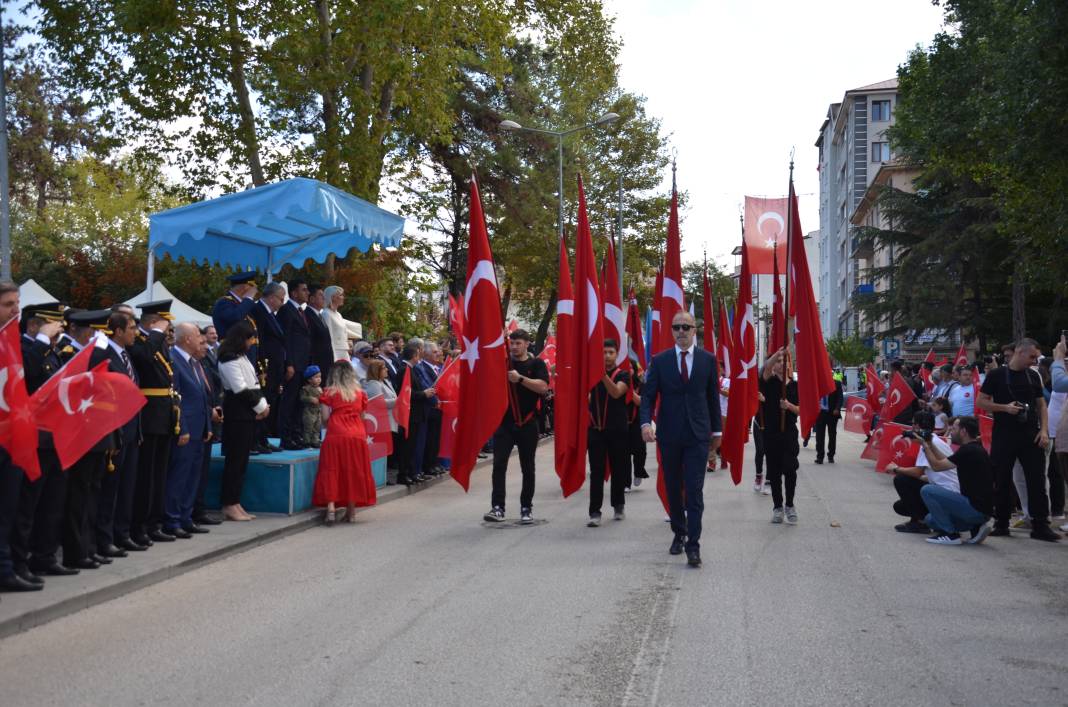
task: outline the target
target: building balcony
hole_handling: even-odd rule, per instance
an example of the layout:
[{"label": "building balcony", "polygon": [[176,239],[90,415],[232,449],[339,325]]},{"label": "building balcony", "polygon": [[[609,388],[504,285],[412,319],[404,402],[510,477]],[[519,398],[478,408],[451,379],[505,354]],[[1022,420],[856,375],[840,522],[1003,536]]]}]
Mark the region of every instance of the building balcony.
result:
[{"label": "building balcony", "polygon": [[852,257],[869,260],[874,258],[874,249],[870,240],[866,239],[862,239],[855,235],[850,238],[850,252]]},{"label": "building balcony", "polygon": [[874,285],[870,283],[860,283],[855,286],[852,293],[853,296],[864,295],[873,295],[875,291]]}]

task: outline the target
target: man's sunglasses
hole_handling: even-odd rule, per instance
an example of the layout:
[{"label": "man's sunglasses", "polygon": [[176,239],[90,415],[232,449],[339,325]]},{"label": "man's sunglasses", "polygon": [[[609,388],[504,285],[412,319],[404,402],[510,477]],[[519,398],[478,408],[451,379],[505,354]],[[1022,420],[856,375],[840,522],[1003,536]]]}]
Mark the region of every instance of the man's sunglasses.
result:
[{"label": "man's sunglasses", "polygon": [[675,331],[689,331],[695,328],[693,325],[685,324],[673,324],[671,328]]}]

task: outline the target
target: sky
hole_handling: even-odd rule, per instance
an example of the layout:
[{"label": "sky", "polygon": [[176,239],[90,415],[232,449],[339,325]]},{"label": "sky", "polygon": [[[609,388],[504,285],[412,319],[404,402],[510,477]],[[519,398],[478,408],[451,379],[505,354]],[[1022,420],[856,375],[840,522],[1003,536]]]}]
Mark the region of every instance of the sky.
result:
[{"label": "sky", "polygon": [[623,42],[620,73],[623,89],[647,97],[647,113],[663,120],[662,130],[677,153],[678,185],[691,196],[687,211],[680,214],[684,261],[701,260],[703,250],[723,265],[733,265],[732,249],[740,242],[739,215],[744,195],[778,197],[787,193],[791,149],[795,151],[795,182],[804,232],[819,229],[816,139],[830,104],[840,101],[847,90],[892,78],[913,47],[927,44],[942,27],[942,11],[928,0],[604,0],[607,13],[616,17],[616,30]]}]

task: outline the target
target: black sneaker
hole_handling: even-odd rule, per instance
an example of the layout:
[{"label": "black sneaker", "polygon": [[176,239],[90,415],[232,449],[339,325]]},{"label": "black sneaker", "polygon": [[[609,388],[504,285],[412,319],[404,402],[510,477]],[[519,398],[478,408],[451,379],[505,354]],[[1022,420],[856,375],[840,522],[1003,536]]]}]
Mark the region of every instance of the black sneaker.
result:
[{"label": "black sneaker", "polygon": [[1033,539],[1041,540],[1049,542],[1058,542],[1061,537],[1058,533],[1052,530],[1048,525],[1043,524],[1041,525],[1035,525],[1029,536]]},{"label": "black sneaker", "polygon": [[828,463],[830,464],[834,464],[834,457],[833,455],[829,455],[828,458]]},{"label": "black sneaker", "polygon": [[930,529],[927,525],[921,522],[909,521],[905,523],[894,526],[896,531],[904,533],[929,533]]},{"label": "black sneaker", "polygon": [[990,537],[1010,537],[1010,532],[1007,526],[997,526],[989,533]]},{"label": "black sneaker", "polygon": [[486,513],[483,517],[485,521],[494,522],[503,522],[505,519],[505,514],[504,509],[498,506],[494,506],[490,511]]},{"label": "black sneaker", "polygon": [[533,524],[532,512],[530,508],[522,508],[521,511],[520,520],[520,524]]}]

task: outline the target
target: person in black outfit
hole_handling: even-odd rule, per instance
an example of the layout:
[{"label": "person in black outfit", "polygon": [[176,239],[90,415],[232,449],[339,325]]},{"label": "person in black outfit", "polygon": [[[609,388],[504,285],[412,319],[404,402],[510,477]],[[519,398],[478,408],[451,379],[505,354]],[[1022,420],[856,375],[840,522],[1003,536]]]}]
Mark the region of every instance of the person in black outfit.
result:
[{"label": "person in black outfit", "polygon": [[[178,413],[169,350],[166,344],[166,330],[170,327],[169,300],[141,304],[142,316],[135,340],[125,348],[132,362],[141,390],[148,401],[141,411],[141,442],[136,480],[134,487],[129,537],[138,545],[149,546],[154,542],[173,542],[176,538],[161,529],[164,512],[163,503],[171,446],[177,435]],[[121,509],[125,491],[120,488],[115,512],[116,524],[123,513]],[[124,535],[121,528],[117,534]],[[123,476],[119,481],[126,482]]]},{"label": "person in black outfit", "polygon": [[210,474],[211,458],[214,443],[221,441],[222,419],[222,382],[219,372],[218,347],[218,337],[214,325],[202,327],[201,332],[208,341],[207,351],[201,362],[211,390],[212,400],[212,413],[211,422],[212,440],[204,450],[196,498],[193,509],[193,522],[198,525],[219,525],[222,521],[206,509],[204,499]]},{"label": "person in black outfit", "polygon": [[[420,444],[425,442],[425,428],[429,409],[437,404],[436,391],[417,370],[421,359],[421,347],[414,343],[405,344],[402,354],[402,368],[401,383],[402,387],[406,370],[409,379],[410,391],[410,404],[408,425],[401,439],[401,447],[398,459],[398,484],[409,485],[425,481],[421,466],[422,462]],[[397,388],[399,394],[402,388]]]},{"label": "person in black outfit", "polygon": [[310,357],[311,363],[319,367],[321,371],[328,371],[334,360],[331,336],[328,328],[322,318],[322,311],[325,305],[325,299],[324,288],[318,284],[310,284],[308,288],[308,306],[303,310],[308,323],[311,341],[311,350]]},{"label": "person in black outfit", "polygon": [[254,451],[261,453],[279,452],[282,448],[269,443],[269,437],[278,435],[280,398],[286,373],[287,354],[285,344],[285,332],[276,314],[283,304],[284,289],[280,283],[269,283],[265,287],[259,300],[249,314],[255,320],[258,338],[256,366],[261,379],[261,386],[271,412],[266,419],[257,423],[257,432]]},{"label": "person in black outfit", "polygon": [[517,446],[522,476],[520,522],[524,524],[532,523],[532,504],[535,487],[535,453],[539,437],[536,417],[539,399],[548,391],[548,370],[544,361],[530,355],[528,351],[530,336],[524,329],[517,329],[508,335],[510,355],[508,377],[508,394],[509,406],[500,425],[493,436],[493,458],[491,510],[483,516],[485,521],[500,522],[505,520],[506,485],[504,481],[512,448]]},{"label": "person in black outfit", "polygon": [[820,411],[815,423],[816,445],[816,464],[822,464],[826,453],[827,462],[833,464],[836,450],[836,441],[838,421],[841,417],[841,409],[843,402],[843,387],[841,381],[836,378],[834,392],[820,398]]},{"label": "person in black outfit", "polygon": [[979,408],[993,413],[991,452],[995,470],[995,536],[1009,536],[1009,522],[1012,510],[1013,466],[1018,459],[1025,474],[1029,512],[1032,518],[1031,538],[1054,542],[1061,536],[1049,527],[1049,503],[1046,491],[1044,450],[1049,444],[1047,410],[1039,374],[1031,369],[1039,357],[1038,342],[1026,338],[1017,342],[1008,364],[990,372],[982,385],[977,402]]},{"label": "person in black outfit", "polygon": [[628,426],[628,443],[633,469],[632,483],[634,487],[640,486],[643,480],[650,477],[645,468],[647,456],[647,445],[642,438],[640,419],[641,394],[644,375],[644,371],[639,368],[631,377],[631,400],[627,403]]},{"label": "person in black outfit", "polygon": [[[764,440],[765,454],[773,500],[772,523],[782,523],[784,519],[791,523],[798,522],[794,499],[797,478],[799,447],[799,434],[797,426],[797,417],[799,413],[797,384],[788,371],[784,372],[783,360],[785,349],[780,349],[767,359],[760,380],[760,392],[764,398],[760,405],[764,423]],[[785,478],[785,500],[781,485]],[[790,381],[784,385],[784,375]]]},{"label": "person in black outfit", "polygon": [[224,387],[223,408],[223,453],[225,457],[221,495],[224,518],[233,521],[249,521],[255,517],[245,511],[240,502],[250,454],[254,441],[256,422],[265,418],[270,410],[259,384],[258,377],[248,357],[249,349],[256,343],[256,331],[252,324],[238,321],[228,331],[219,349],[220,373]]},{"label": "person in black outfit", "polygon": [[614,520],[624,520],[625,488],[630,485],[630,466],[626,393],[630,383],[630,374],[616,365],[619,346],[614,339],[605,339],[604,344],[605,374],[589,395],[588,453],[590,468],[590,498],[588,527],[600,526],[606,471],[606,467],[610,467],[611,478],[610,499],[614,512]]},{"label": "person in black outfit", "polygon": [[933,544],[952,545],[962,544],[959,534],[961,530],[970,530],[971,537],[965,544],[981,544],[991,531],[989,521],[994,511],[994,489],[992,461],[979,440],[980,434],[978,420],[970,415],[954,418],[950,428],[951,442],[959,447],[956,452],[947,457],[926,436],[920,439],[931,468],[937,471],[956,470],[960,489],[958,493],[936,484],[926,484],[921,491],[922,499],[930,510],[925,522],[936,533],[926,541]]},{"label": "person in black outfit", "polygon": [[279,308],[276,317],[284,332],[285,365],[284,380],[278,416],[282,449],[300,450],[306,447],[303,441],[302,407],[300,400],[300,390],[303,384],[303,372],[312,361],[312,334],[307,316],[308,286],[303,280],[295,278],[289,282],[289,300]]}]

